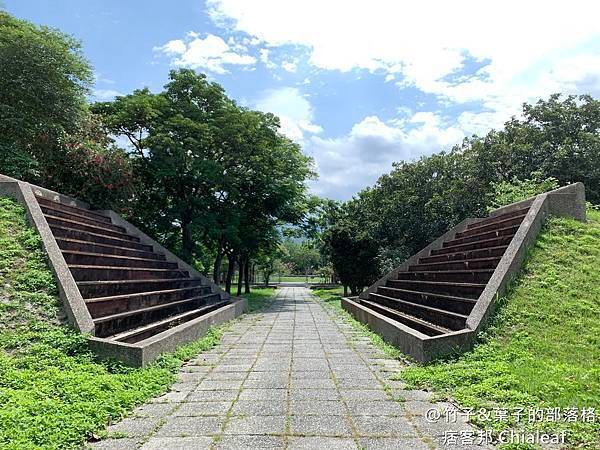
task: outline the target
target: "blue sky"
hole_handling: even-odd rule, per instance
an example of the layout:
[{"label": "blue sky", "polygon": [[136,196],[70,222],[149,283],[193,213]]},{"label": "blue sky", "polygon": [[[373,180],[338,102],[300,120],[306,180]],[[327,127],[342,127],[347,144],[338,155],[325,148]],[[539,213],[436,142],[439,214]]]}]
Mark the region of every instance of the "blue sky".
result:
[{"label": "blue sky", "polygon": [[10,13],[38,24],[52,25],[79,38],[96,74],[93,100],[107,100],[145,86],[159,92],[171,68],[190,66],[222,84],[230,96],[246,106],[276,113],[282,120],[282,130],[315,159],[319,180],[310,183],[311,191],[330,198],[347,199],[391,169],[393,161],[410,160],[451,147],[470,134],[482,134],[519,114],[522,102],[531,102],[555,92],[600,94],[600,28],[597,24],[600,8],[598,2],[524,2],[520,1],[486,2],[400,2],[388,0],[182,0],[171,2],[152,0],[55,0],[51,1],[5,0],[3,5]]}]

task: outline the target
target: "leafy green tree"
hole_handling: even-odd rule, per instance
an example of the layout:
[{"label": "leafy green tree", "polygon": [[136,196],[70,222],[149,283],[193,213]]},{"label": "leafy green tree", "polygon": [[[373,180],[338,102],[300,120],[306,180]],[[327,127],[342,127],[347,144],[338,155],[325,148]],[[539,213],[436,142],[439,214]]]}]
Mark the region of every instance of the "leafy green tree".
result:
[{"label": "leafy green tree", "polygon": [[[282,222],[294,222],[300,220],[306,187],[305,180],[312,175],[310,158],[303,155],[299,147],[279,133],[279,121],[275,116],[241,108],[227,97],[221,86],[190,70],[184,69],[170,72],[170,79],[162,93],[154,94],[145,89],[109,102],[95,104],[92,110],[102,116],[107,132],[124,136],[131,142],[134,163],[145,188],[138,194],[138,207],[132,219],[169,247],[178,249],[182,258],[190,262],[205,258],[200,254],[210,244],[214,260],[213,275],[218,282],[223,258],[227,256],[226,290],[230,290],[235,266],[240,270],[238,291],[244,275],[249,273],[250,260],[278,239],[275,227]],[[250,283],[246,275],[246,290]]]},{"label": "leafy green tree", "polygon": [[26,180],[37,181],[45,173],[44,160],[63,145],[68,135],[75,132],[86,117],[87,109],[85,97],[92,82],[92,68],[82,54],[80,43],[72,37],[55,29],[35,25],[15,18],[0,10],[0,172]]},{"label": "leafy green tree", "polygon": [[358,295],[364,288],[376,281],[379,275],[379,270],[377,260],[378,244],[368,231],[361,229],[360,222],[353,217],[347,215],[336,222],[328,231],[325,238],[331,251],[331,260],[336,272],[345,288],[349,287],[352,295]]},{"label": "leafy green tree", "polygon": [[122,208],[132,195],[135,179],[127,154],[112,145],[98,124],[97,118],[89,113],[86,97],[93,77],[91,67],[82,54],[80,43],[72,37],[55,29],[31,24],[0,11],[0,172],[18,178],[44,186],[87,201],[100,208]]},{"label": "leafy green tree", "polygon": [[301,243],[290,240],[287,240],[282,243],[285,251],[282,257],[283,262],[289,265],[292,269],[294,274],[301,274],[303,275],[312,273],[316,268],[320,266],[321,258],[320,253],[306,242]]},{"label": "leafy green tree", "polygon": [[[359,254],[366,255],[368,261],[382,273],[390,270],[466,217],[480,217],[487,214],[488,209],[572,182],[581,181],[586,185],[586,195],[592,203],[600,202],[600,102],[589,96],[581,97],[553,95],[547,100],[541,100],[534,105],[523,105],[523,119],[512,118],[501,130],[493,130],[483,137],[471,137],[450,151],[434,154],[412,162],[398,162],[389,174],[382,175],[374,186],[363,190],[354,199],[341,206],[346,214],[332,214],[327,225],[329,243],[321,251],[331,254],[336,271],[344,271],[345,257],[350,262],[359,261]],[[360,220],[360,226],[354,223]]]}]

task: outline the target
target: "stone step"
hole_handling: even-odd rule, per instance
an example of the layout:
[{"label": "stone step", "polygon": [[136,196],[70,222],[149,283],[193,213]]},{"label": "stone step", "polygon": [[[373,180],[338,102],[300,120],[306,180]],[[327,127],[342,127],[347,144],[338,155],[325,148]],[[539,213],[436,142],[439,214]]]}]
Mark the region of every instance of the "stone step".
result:
[{"label": "stone step", "polygon": [[131,329],[161,321],[170,317],[200,308],[212,303],[220,301],[220,294],[209,294],[176,301],[110,315],[93,319],[95,327],[95,335],[99,337],[106,337],[131,330]]},{"label": "stone step", "polygon": [[444,247],[449,247],[461,244],[475,242],[483,241],[495,238],[502,236],[514,236],[520,226],[517,225],[486,232],[481,233],[460,238],[456,238],[451,240],[446,241],[441,245]]},{"label": "stone step", "polygon": [[110,336],[110,339],[119,342],[134,343],[139,342],[141,346],[143,340],[147,339],[157,334],[206,314],[228,304],[228,300],[223,300],[209,305],[173,316],[160,321],[154,322],[148,325],[125,331],[121,333]]},{"label": "stone step", "polygon": [[512,240],[513,235],[507,235],[489,239],[473,242],[448,246],[431,250],[430,255],[433,256],[458,252],[475,250],[486,249],[502,246],[508,246]]},{"label": "stone step", "polygon": [[169,269],[178,269],[178,263],[154,259],[123,256],[95,253],[72,251],[62,251],[63,255],[67,264],[72,265],[101,266],[150,268]]},{"label": "stone step", "polygon": [[112,222],[110,218],[94,211],[60,203],[42,197],[36,196],[37,200],[40,205],[47,206],[64,212],[77,214],[77,215],[86,217],[110,224]]},{"label": "stone step", "polygon": [[466,320],[468,316],[443,309],[433,307],[379,294],[373,293],[369,293],[369,300],[374,302],[399,311],[399,312],[413,316],[430,323],[452,330],[459,330],[465,328]]},{"label": "stone step", "polygon": [[71,220],[90,225],[108,229],[114,231],[122,233],[126,233],[126,231],[123,227],[102,221],[77,214],[56,209],[48,206],[40,205],[41,209],[45,216],[49,216]]},{"label": "stone step", "polygon": [[418,292],[428,292],[446,295],[465,297],[473,299],[477,299],[481,294],[485,288],[486,285],[482,283],[471,283],[449,282],[437,281],[415,280],[397,280],[389,279],[386,284],[391,287],[394,288],[410,290]]},{"label": "stone step", "polygon": [[523,220],[526,216],[526,214],[515,216],[506,219],[475,227],[470,228],[462,232],[456,233],[455,237],[458,238],[480,234],[486,232],[509,227],[521,224]]},{"label": "stone step", "polygon": [[410,315],[371,301],[361,299],[360,304],[369,308],[391,319],[401,323],[428,336],[435,336],[449,333],[453,331]]},{"label": "stone step", "polygon": [[449,253],[419,258],[419,264],[421,264],[454,261],[492,257],[502,257],[508,246],[500,246],[459,252]]},{"label": "stone step", "polygon": [[499,221],[501,221],[514,216],[524,215],[529,211],[530,206],[525,206],[527,207],[522,208],[506,213],[495,216],[491,216],[478,221],[468,225],[467,228],[474,228],[478,227]]},{"label": "stone step", "polygon": [[140,243],[129,240],[125,240],[100,234],[93,233],[54,225],[49,225],[56,239],[57,238],[62,238],[71,239],[90,242],[98,244],[102,244],[128,248],[146,251],[152,251],[153,247],[150,245]]},{"label": "stone step", "polygon": [[137,280],[158,279],[185,278],[189,278],[189,272],[181,269],[156,269],[150,268],[128,267],[99,266],[87,265],[69,265],[73,278],[77,281],[97,281],[120,280]]},{"label": "stone step", "polygon": [[92,298],[85,300],[89,311],[93,318],[126,312],[130,310],[134,310],[185,299],[210,294],[211,290],[210,286],[192,286],[182,288],[134,293],[130,294],[112,296]]},{"label": "stone step", "polygon": [[476,270],[459,270],[437,271],[414,271],[398,272],[398,279],[405,280],[443,281],[446,282],[473,283],[486,283],[491,277],[495,269],[478,269]]},{"label": "stone step", "polygon": [[198,287],[203,286],[203,281],[199,278],[170,278],[168,279],[127,280],[84,281],[77,282],[78,287],[83,298],[86,299],[140,293],[151,291],[168,290],[189,287]]},{"label": "stone step", "polygon": [[460,314],[469,315],[477,300],[473,298],[462,297],[432,292],[427,292],[396,288],[388,286],[379,286],[377,290],[377,294],[419,304],[449,311]]},{"label": "stone step", "polygon": [[55,226],[87,232],[105,236],[118,238],[122,240],[137,242],[141,242],[139,238],[120,231],[116,231],[109,229],[106,227],[101,227],[87,224],[73,220],[46,215],[46,220],[51,227]]},{"label": "stone step", "polygon": [[480,269],[494,269],[498,264],[501,258],[499,257],[491,257],[487,258],[484,258],[439,262],[409,265],[409,271],[418,271],[457,270]]},{"label": "stone step", "polygon": [[105,244],[94,243],[82,240],[63,238],[55,238],[61,250],[67,251],[93,253],[109,255],[121,256],[159,260],[165,261],[166,259],[165,255],[151,251],[137,250],[128,248]]}]

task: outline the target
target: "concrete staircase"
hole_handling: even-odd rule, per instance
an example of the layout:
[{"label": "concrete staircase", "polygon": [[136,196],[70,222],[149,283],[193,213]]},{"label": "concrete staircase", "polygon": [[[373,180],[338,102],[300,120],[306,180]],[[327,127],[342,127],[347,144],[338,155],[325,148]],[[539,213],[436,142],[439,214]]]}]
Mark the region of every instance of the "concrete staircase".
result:
[{"label": "concrete staircase", "polygon": [[574,217],[585,222],[585,198],[583,184],[576,183],[493,211],[487,218],[465,220],[376,282],[358,297],[342,299],[342,306],[360,321],[367,324],[385,339],[418,361],[426,362],[441,356],[467,350],[473,345],[477,335],[494,309],[496,300],[504,294],[507,286],[518,272],[527,250],[534,241],[546,217],[551,214]]},{"label": "concrete staircase", "polygon": [[419,257],[416,264],[410,264],[407,269],[397,273],[395,278],[386,279],[385,284],[376,286],[375,292],[369,292],[366,299],[359,299],[361,304],[402,323],[429,336],[439,335],[466,328],[466,321],[474,306],[530,208],[525,208],[494,217],[480,220],[467,226],[467,230],[456,233],[454,237],[443,241],[441,249],[430,249],[428,256]]},{"label": "concrete staircase", "polygon": [[245,311],[244,299],[232,298],[212,282],[112,211],[92,211],[86,203],[49,190],[0,175],[0,195],[12,196],[25,205],[29,221],[39,232],[57,282],[66,313],[75,328],[90,335],[91,346],[100,357],[117,359],[132,366],[144,365],[155,359],[160,353],[173,350],[179,345],[199,338],[212,326],[233,318]]},{"label": "concrete staircase", "polygon": [[188,271],[181,269],[177,263],[167,261],[164,254],[154,251],[151,245],[142,244],[139,237],[127,233],[123,227],[113,224],[110,218],[92,211],[55,202],[38,196],[38,202],[92,317],[95,329],[95,336],[122,342],[137,342],[204,314],[227,304],[229,299],[222,300],[219,292],[211,292],[211,287],[204,284],[202,279],[191,277]]}]

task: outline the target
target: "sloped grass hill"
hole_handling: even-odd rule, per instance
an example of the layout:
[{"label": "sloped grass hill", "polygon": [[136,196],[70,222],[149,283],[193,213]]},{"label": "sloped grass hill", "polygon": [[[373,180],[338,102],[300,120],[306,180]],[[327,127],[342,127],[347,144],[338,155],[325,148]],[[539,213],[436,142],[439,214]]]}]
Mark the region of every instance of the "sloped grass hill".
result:
[{"label": "sloped grass hill", "polygon": [[[569,448],[600,448],[600,211],[588,210],[588,223],[581,223],[571,219],[551,218],[546,224],[527,260],[520,277],[509,291],[493,321],[474,350],[453,360],[439,362],[426,366],[412,366],[398,376],[414,387],[428,387],[438,392],[441,397],[452,397],[461,407],[479,409],[550,408],[577,408],[579,415],[578,422],[551,421],[540,424],[517,424],[512,416],[506,421],[493,418],[477,422],[480,426],[498,431],[510,428],[530,430],[538,429],[556,432],[566,430]],[[582,408],[595,408],[595,422],[582,422],[581,416]],[[527,445],[505,446],[505,448],[537,448]]]},{"label": "sloped grass hill", "polygon": [[[0,449],[57,449],[78,448],[95,433],[100,433],[109,421],[117,419],[142,402],[165,391],[175,379],[174,372],[186,360],[218,343],[226,325],[212,329],[200,340],[179,348],[175,353],[161,357],[158,362],[144,369],[132,369],[116,364],[95,362],[84,337],[61,322],[60,302],[53,277],[48,267],[38,234],[28,227],[23,208],[13,200],[0,197]],[[256,293],[250,302],[259,301],[255,297],[266,297],[270,292]]]}]

